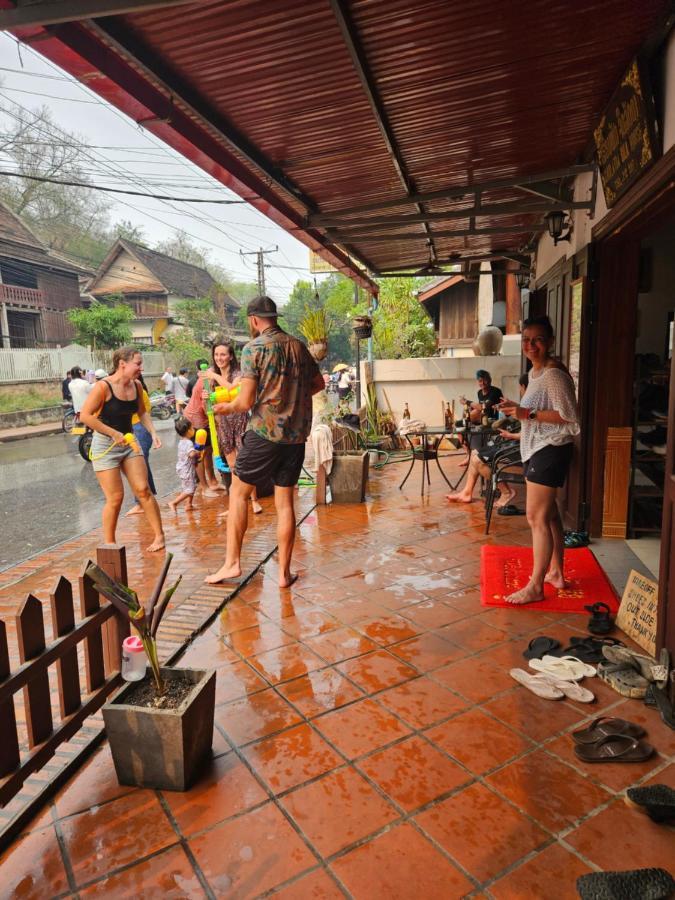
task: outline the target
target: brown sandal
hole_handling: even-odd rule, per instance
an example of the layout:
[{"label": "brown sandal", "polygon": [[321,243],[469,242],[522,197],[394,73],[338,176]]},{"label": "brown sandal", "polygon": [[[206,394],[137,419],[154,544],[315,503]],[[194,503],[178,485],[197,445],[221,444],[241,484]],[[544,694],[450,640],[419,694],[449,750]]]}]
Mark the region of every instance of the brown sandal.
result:
[{"label": "brown sandal", "polygon": [[650,758],[654,752],[654,748],[650,745],[624,734],[605,735],[594,744],[577,744],[574,749],[578,758],[586,762],[642,762]]},{"label": "brown sandal", "polygon": [[608,717],[599,717],[590,722],[586,728],[573,732],[572,737],[577,744],[594,744],[606,736],[620,735],[638,739],[645,735],[644,729],[640,726],[620,718]]}]

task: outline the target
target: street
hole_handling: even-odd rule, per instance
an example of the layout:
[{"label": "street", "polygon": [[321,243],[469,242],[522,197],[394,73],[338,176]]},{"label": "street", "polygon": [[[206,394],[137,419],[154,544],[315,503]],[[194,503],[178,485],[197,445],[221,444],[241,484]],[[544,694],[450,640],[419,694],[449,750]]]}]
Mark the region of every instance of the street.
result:
[{"label": "street", "polygon": [[[103,496],[90,463],[83,461],[77,450],[77,437],[58,434],[28,439],[0,445],[0,504],[3,540],[0,544],[0,572],[46,549],[100,525]],[[161,450],[152,450],[150,460],[159,498],[176,488],[175,462],[177,437],[172,421],[156,421],[155,426],[163,442]],[[126,494],[123,515],[133,501],[125,481]]]}]

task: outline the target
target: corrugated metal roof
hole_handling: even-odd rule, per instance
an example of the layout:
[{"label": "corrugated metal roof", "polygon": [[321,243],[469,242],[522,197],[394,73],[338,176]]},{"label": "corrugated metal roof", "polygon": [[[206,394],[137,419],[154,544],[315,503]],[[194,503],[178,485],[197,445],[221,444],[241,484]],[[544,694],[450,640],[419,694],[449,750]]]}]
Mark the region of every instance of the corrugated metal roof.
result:
[{"label": "corrugated metal roof", "polygon": [[[474,0],[467,4],[426,0],[339,0],[235,0],[226,4],[213,1],[47,29],[53,38],[36,42],[33,47],[63,65],[136,119],[149,119],[161,105],[145,86],[161,91],[166,114],[147,126],[326,256],[331,241],[379,271],[428,261],[427,231],[421,222],[392,229],[366,225],[355,238],[308,226],[307,216],[400,199],[400,205],[387,213],[416,214],[419,208],[409,200],[337,19],[342,7],[349,18],[377,99],[412,187],[419,193],[566,168],[581,160],[603,108],[629,62],[669,3],[665,0],[593,0],[580,5],[563,0]],[[518,250],[541,224],[542,212],[507,217],[495,214],[433,222],[429,228],[437,258]],[[466,200],[436,200],[423,206],[428,213],[467,208]],[[524,199],[519,191],[503,190],[482,197],[483,203]],[[216,148],[194,138],[190,122],[206,129]],[[486,234],[443,234],[468,230],[474,225]],[[40,28],[23,29],[21,37],[33,38]]]}]

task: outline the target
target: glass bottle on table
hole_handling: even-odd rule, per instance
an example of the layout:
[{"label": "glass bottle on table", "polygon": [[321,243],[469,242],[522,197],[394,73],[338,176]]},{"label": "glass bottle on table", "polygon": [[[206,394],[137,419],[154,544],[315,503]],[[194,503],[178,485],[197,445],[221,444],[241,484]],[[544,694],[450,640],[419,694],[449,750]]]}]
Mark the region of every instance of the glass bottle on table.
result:
[{"label": "glass bottle on table", "polygon": [[487,405],[486,403],[481,403],[481,424],[484,428],[489,426],[489,419]]},{"label": "glass bottle on table", "polygon": [[407,402],[405,402],[402,417],[404,420],[408,420],[412,417],[411,416]]}]

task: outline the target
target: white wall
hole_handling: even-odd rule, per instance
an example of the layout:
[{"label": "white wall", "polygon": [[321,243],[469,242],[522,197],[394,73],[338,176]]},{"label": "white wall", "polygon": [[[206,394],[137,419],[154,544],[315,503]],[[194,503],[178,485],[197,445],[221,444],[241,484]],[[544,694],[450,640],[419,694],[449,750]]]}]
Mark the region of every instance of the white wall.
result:
[{"label": "white wall", "polygon": [[[422,419],[427,425],[443,425],[442,404],[454,400],[457,417],[461,416],[460,396],[464,394],[469,398],[476,399],[477,386],[475,376],[477,369],[485,369],[491,373],[494,384],[502,389],[507,397],[518,398],[518,379],[520,375],[520,356],[499,356],[481,357],[473,356],[469,358],[432,358],[389,360],[375,360],[373,364],[373,379],[376,385],[378,405],[385,412],[389,407],[384,396],[385,392],[398,422],[402,415],[404,403],[408,403],[412,418]],[[361,377],[365,385],[365,372],[362,366]]]}]

